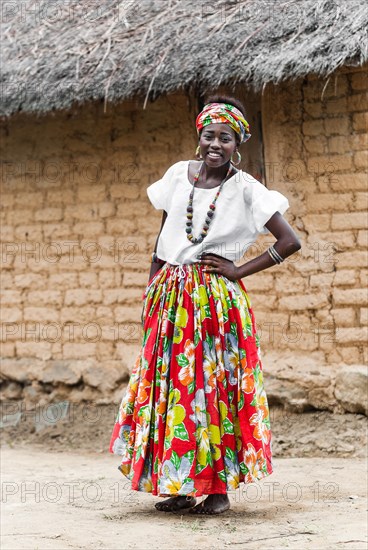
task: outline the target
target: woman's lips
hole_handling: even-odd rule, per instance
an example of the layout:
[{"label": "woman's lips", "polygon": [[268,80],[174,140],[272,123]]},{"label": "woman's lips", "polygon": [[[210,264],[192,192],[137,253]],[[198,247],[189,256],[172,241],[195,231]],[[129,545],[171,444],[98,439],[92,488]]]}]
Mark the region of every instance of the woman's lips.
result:
[{"label": "woman's lips", "polygon": [[223,156],[219,153],[209,152],[206,154],[212,158],[220,158]]}]

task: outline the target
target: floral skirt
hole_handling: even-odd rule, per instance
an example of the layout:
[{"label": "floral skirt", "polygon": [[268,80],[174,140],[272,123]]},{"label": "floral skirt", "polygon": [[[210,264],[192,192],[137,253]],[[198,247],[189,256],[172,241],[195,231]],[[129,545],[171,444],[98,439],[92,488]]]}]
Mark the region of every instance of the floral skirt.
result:
[{"label": "floral skirt", "polygon": [[175,265],[165,263],[149,282],[143,295],[142,326],[142,344],[117,416],[110,443],[110,452],[123,456],[119,470],[129,479],[133,490],[149,492],[159,496],[224,494],[237,488],[240,482],[249,483],[259,480],[272,473],[271,433],[268,403],[264,387],[259,338],[257,334],[255,320],[247,292],[241,279],[234,282],[219,274],[204,272],[204,265],[199,263]]}]

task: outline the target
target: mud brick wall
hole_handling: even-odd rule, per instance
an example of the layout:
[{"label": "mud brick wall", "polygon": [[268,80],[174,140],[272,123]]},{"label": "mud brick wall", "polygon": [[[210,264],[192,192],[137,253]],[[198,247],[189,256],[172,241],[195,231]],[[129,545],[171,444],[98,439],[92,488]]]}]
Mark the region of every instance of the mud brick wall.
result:
[{"label": "mud brick wall", "polygon": [[346,70],[337,71],[327,82],[311,76],[303,80],[269,88],[263,99],[263,110],[265,145],[269,187],[274,182],[278,189],[289,197],[295,219],[293,225],[302,240],[302,250],[283,264],[261,274],[254,289],[264,294],[261,298],[257,293],[254,300],[260,322],[269,319],[280,323],[274,326],[273,341],[276,350],[284,349],[295,354],[302,352],[310,358],[315,356],[316,364],[341,365],[365,364],[367,360],[367,214],[367,71],[362,69]]},{"label": "mud brick wall", "polygon": [[[3,159],[1,208],[2,238],[2,274],[1,285],[2,319],[1,350],[5,397],[47,402],[66,398],[70,400],[118,401],[139,349],[142,294],[148,281],[150,258],[162,217],[151,205],[145,192],[148,184],[158,179],[172,162],[193,157],[197,139],[194,130],[195,102],[180,92],[149,105],[144,112],[135,100],[108,107],[107,113],[100,102],[41,118],[19,114],[1,124]],[[337,72],[327,84],[313,78],[268,88],[262,98],[263,134],[268,187],[286,193],[291,205],[285,216],[300,236],[303,250],[282,264],[244,280],[256,314],[267,370],[276,370],[288,362],[305,369],[363,363],[367,316],[365,283],[366,209],[366,78],[363,70]],[[262,252],[275,239],[267,235],[246,253],[245,260]],[[246,99],[243,88],[235,93]]]},{"label": "mud brick wall", "polygon": [[47,399],[69,398],[73,400],[102,398],[121,386],[132,369],[139,344],[142,295],[149,278],[150,258],[160,225],[162,213],[152,207],[146,194],[148,184],[157,180],[174,161],[193,157],[196,141],[194,127],[195,113],[186,96],[178,95],[174,100],[159,100],[142,110],[142,102],[131,101],[103,110],[103,104],[95,104],[71,111],[40,118],[18,115],[2,123],[3,170],[1,195],[2,251],[1,299],[2,303],[2,376],[13,382],[4,395],[38,400],[41,390],[49,393]]}]

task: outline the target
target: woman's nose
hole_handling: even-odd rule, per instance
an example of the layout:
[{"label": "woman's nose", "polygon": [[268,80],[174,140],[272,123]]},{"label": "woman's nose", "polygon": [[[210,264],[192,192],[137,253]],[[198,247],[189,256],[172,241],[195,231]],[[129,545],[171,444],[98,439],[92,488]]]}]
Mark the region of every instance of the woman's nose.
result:
[{"label": "woman's nose", "polygon": [[221,146],[219,141],[218,138],[214,138],[211,144],[211,147],[216,148],[220,148]]}]

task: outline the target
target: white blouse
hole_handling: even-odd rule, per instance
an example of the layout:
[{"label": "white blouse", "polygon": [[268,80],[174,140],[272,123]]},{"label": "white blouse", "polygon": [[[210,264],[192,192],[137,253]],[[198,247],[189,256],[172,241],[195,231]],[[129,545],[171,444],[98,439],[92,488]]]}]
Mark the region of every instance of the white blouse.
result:
[{"label": "white blouse", "polygon": [[[171,264],[176,265],[197,262],[199,253],[212,252],[234,262],[240,260],[246,251],[256,240],[259,234],[270,233],[264,225],[272,216],[277,211],[283,214],[289,207],[288,199],[278,191],[268,189],[260,182],[244,171],[239,171],[226,181],[216,202],[216,209],[206,237],[201,243],[193,244],[188,240],[186,230],[186,210],[192,186],[188,178],[189,161],[179,161],[170,167],[161,179],[148,186],[147,195],[155,209],[163,209],[168,213],[157,244],[157,254],[159,258]],[[211,189],[195,188],[193,202],[193,227],[192,232],[195,238],[199,236],[204,224],[208,209],[218,190],[219,186]]]}]

